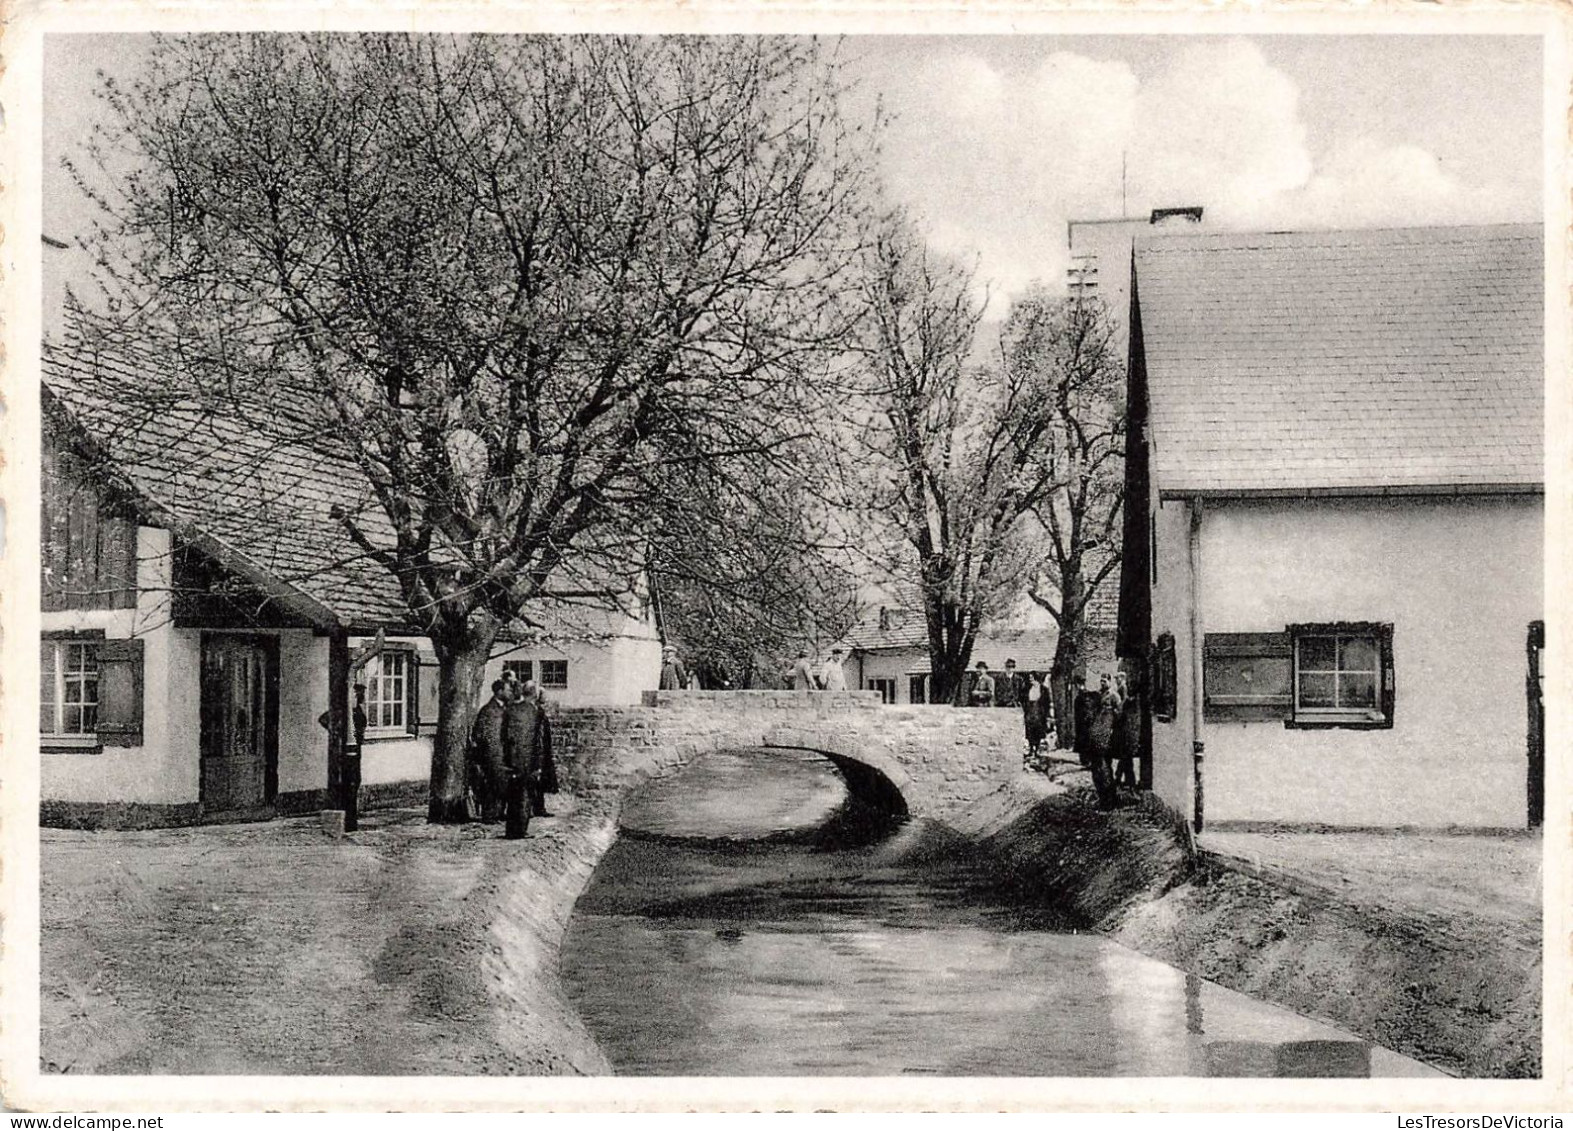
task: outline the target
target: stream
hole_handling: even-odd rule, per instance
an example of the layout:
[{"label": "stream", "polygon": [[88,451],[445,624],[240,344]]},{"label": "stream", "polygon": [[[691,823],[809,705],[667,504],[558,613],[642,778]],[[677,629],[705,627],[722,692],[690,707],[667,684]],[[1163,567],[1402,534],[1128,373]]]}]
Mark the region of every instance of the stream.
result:
[{"label": "stream", "polygon": [[570,998],[620,1074],[783,1076],[1435,1076],[1437,1070],[1329,1026],[1199,979],[1015,899],[983,852],[935,821],[898,822],[848,808],[845,786],[833,765],[807,752],[740,750],[706,755],[679,774],[638,791],[623,808],[622,831],[575,908],[563,949],[562,973]]}]

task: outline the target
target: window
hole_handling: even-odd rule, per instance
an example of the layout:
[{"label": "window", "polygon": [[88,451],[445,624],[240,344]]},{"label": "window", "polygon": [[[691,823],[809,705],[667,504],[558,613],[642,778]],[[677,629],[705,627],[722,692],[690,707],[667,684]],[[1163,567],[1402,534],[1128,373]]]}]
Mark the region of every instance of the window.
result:
[{"label": "window", "polygon": [[1391,658],[1391,626],[1357,623],[1289,626],[1294,646],[1293,725],[1391,726],[1394,682]]},{"label": "window", "polygon": [[928,674],[914,674],[909,676],[909,702],[915,704],[923,704],[928,702],[927,692],[928,680]]},{"label": "window", "polygon": [[382,652],[367,664],[366,673],[368,730],[406,729],[410,708],[410,691],[412,660],[411,654],[405,651],[388,649]]},{"label": "window", "polygon": [[568,687],[568,662],[564,660],[540,660],[540,687],[545,688],[563,689]]},{"label": "window", "polygon": [[895,679],[868,679],[866,689],[878,691],[884,704],[891,704],[895,702]]},{"label": "window", "polygon": [[1333,727],[1379,728],[1392,726],[1394,678],[1392,659],[1392,626],[1368,623],[1291,624],[1281,633],[1208,633],[1204,641],[1204,717],[1211,721],[1279,721],[1296,728]]},{"label": "window", "polygon": [[41,643],[41,690],[40,735],[81,741],[89,738],[96,742],[99,695],[99,662],[100,642],[96,640],[45,639]]},{"label": "window", "polygon": [[502,672],[506,675],[511,675],[521,683],[526,682],[534,678],[532,660],[509,660],[502,663]]}]

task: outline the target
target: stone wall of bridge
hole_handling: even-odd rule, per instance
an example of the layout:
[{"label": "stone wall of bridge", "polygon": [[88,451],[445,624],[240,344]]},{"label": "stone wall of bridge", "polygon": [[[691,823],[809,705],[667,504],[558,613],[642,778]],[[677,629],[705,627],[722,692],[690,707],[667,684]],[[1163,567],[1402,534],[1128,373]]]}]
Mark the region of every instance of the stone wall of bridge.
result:
[{"label": "stone wall of bridge", "polygon": [[566,788],[592,796],[619,793],[645,779],[672,773],[703,753],[726,748],[775,747],[818,751],[844,767],[847,761],[876,771],[898,790],[910,815],[947,819],[1021,772],[1024,741],[1022,714],[1014,710],[923,705],[899,707],[883,705],[877,692],[803,692],[769,691],[678,691],[647,693],[644,706],[621,708],[562,708],[554,713],[557,761]]}]

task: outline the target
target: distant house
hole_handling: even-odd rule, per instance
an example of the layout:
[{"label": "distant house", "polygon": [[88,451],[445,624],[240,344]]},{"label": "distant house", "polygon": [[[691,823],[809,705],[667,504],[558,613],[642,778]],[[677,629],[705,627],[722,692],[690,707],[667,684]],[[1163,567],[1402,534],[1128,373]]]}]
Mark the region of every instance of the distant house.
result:
[{"label": "distant house", "polygon": [[[365,683],[368,726],[362,760],[365,802],[425,796],[437,717],[437,665],[430,643],[411,624],[393,576],[350,542],[333,515],[343,507],[384,537],[358,468],[331,450],[282,436],[265,421],[216,417],[179,404],[137,427],[111,390],[136,376],[135,364],[59,345],[46,350],[42,372],[42,624],[39,716],[44,824],[139,826],[260,818],[321,808],[329,795],[330,743],[322,718],[336,695],[347,714],[351,683]],[[658,681],[660,646],[648,604],[628,591],[618,612],[559,601],[542,611],[548,634],[511,634],[497,645],[485,676],[488,683],[507,667],[540,681],[558,705],[633,704]]]},{"label": "distant house", "polygon": [[1346,826],[1517,827],[1538,822],[1543,764],[1537,736],[1543,540],[1543,233],[1535,226],[1150,237],[1136,242],[1132,288],[1126,519],[1119,617],[1119,653],[1147,670],[1154,791],[1197,825],[1236,822]]},{"label": "distant house", "polygon": [[[923,704],[932,702],[930,657],[926,624],[920,596],[914,588],[900,587],[889,603],[882,604],[855,626],[844,642],[850,654],[846,667],[849,686],[880,691],[887,704]],[[1014,659],[1021,674],[1037,670],[1047,675],[1051,669],[1058,636],[1046,612],[1034,617],[1017,616],[983,630],[974,646],[971,664],[984,661],[994,673],[1002,670],[1007,659]],[[1084,663],[1089,672],[1114,669],[1114,632],[1116,603],[1113,583],[1106,581],[1091,607]]]}]

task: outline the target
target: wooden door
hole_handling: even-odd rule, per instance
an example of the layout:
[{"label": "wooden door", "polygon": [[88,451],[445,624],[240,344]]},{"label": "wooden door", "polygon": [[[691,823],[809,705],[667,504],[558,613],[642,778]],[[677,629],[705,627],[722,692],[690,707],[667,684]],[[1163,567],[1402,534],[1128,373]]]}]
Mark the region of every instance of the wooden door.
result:
[{"label": "wooden door", "polygon": [[277,642],[274,638],[208,633],[202,638],[201,719],[201,804],[204,815],[267,815],[277,798]]}]

